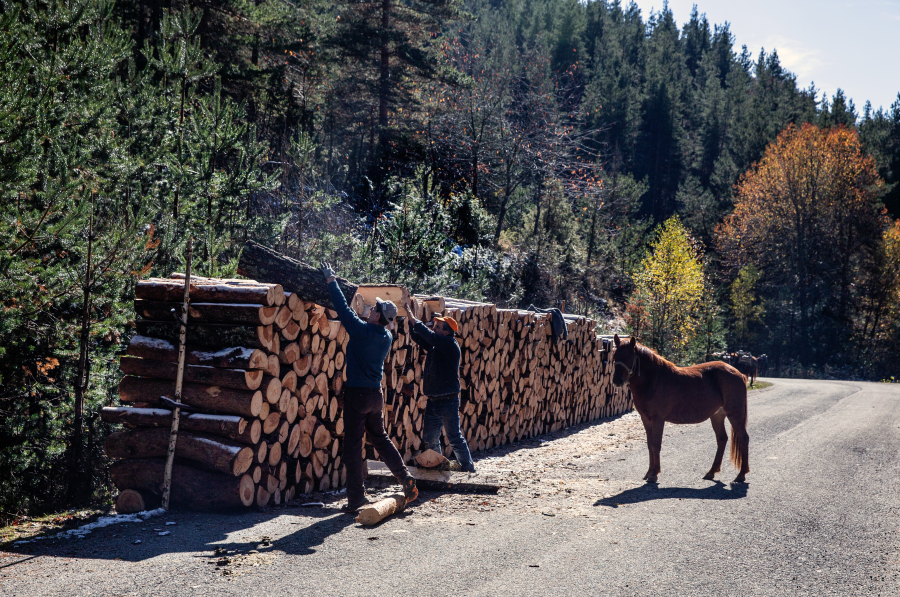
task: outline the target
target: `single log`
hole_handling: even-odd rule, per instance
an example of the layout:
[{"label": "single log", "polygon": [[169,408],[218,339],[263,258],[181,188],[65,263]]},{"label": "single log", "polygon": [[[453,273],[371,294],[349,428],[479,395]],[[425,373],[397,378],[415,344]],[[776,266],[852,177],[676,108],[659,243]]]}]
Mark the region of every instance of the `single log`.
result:
[{"label": "single log", "polygon": [[[304,458],[308,458],[312,454],[313,450],[313,442],[311,436],[307,433],[303,432],[300,437],[298,444],[299,456]],[[302,426],[298,425],[299,426],[302,430]]]},{"label": "single log", "polygon": [[356,292],[361,298],[364,305],[370,307],[376,305],[376,297],[386,301],[390,300],[397,306],[398,316],[406,317],[407,313],[405,308],[405,304],[410,301],[410,294],[405,286],[393,284],[384,284],[380,285],[372,284],[362,284],[357,287]]},{"label": "single log", "polygon": [[281,417],[281,412],[271,412],[263,423],[262,428],[263,433],[267,435],[273,432],[278,428]]},{"label": "single log", "polygon": [[[194,461],[200,468],[235,475],[239,475],[247,471],[252,464],[253,452],[249,447],[222,439],[180,432],[176,446],[176,456]],[[169,442],[169,430],[164,428],[138,428],[114,433],[107,437],[104,446],[107,455],[114,459],[162,457],[166,455]]]},{"label": "single log", "polygon": [[407,505],[407,501],[403,494],[394,494],[359,510],[356,522],[366,526],[371,526],[380,522],[389,516],[403,511]]},{"label": "single log", "polygon": [[[201,410],[240,415],[249,418],[259,417],[264,403],[262,391],[239,390],[227,387],[187,383],[182,386],[182,401]],[[159,396],[174,397],[174,382],[167,380],[125,376],[119,384],[119,394],[121,402],[132,403],[146,403],[152,405],[160,405]]]},{"label": "single log", "polygon": [[[185,362],[190,365],[197,365],[235,369],[265,369],[269,366],[267,356],[262,350],[240,347],[228,348],[214,352],[198,350],[192,347],[186,347]],[[171,362],[178,362],[178,349],[177,345],[167,340],[138,335],[133,338],[129,344],[127,350],[128,355],[141,358]]]},{"label": "single log", "polygon": [[[261,436],[262,426],[258,419],[249,420],[239,416],[193,413],[181,414],[180,423],[180,429],[185,431],[218,435],[246,444],[256,444]],[[101,412],[101,419],[108,423],[118,423],[136,427],[170,427],[172,415],[171,410],[161,409],[150,409],[123,407],[104,407]]]},{"label": "single log", "polygon": [[[270,325],[274,323],[279,309],[276,305],[272,307],[238,303],[192,303],[189,307],[189,321],[195,326],[207,324],[256,325]],[[134,300],[135,312],[143,318],[158,321],[165,321],[172,318],[172,308],[177,313],[180,309],[181,305],[177,303],[152,301]]]},{"label": "single log", "polygon": [[268,463],[270,466],[274,466],[278,465],[281,461],[282,451],[281,443],[277,441],[270,443],[268,454]]},{"label": "single log", "polygon": [[[264,371],[256,370],[226,369],[196,365],[187,365],[184,369],[184,381],[188,383],[198,383],[215,386],[220,386],[243,390],[256,390],[264,380]],[[128,356],[121,356],[120,361],[120,369],[128,375],[175,380],[177,375],[177,363],[151,360]]]},{"label": "single log", "polygon": [[[187,332],[186,343],[194,347],[211,348],[218,349],[224,346],[242,346],[271,350],[274,332],[272,326],[240,326],[232,324],[212,324],[201,326],[189,326]],[[162,321],[146,320],[137,320],[134,325],[141,335],[169,340],[174,343],[178,343],[179,328],[174,319],[168,317]]]},{"label": "single log", "polygon": [[116,500],[115,507],[117,514],[132,514],[158,508],[161,502],[160,495],[155,495],[148,491],[140,489],[124,489],[119,495]]},{"label": "single log", "polygon": [[319,425],[315,431],[313,438],[313,443],[314,447],[319,449],[323,448],[330,447],[332,439],[331,432],[323,425]]},{"label": "single log", "polygon": [[[286,292],[296,293],[299,298],[330,308],[334,307],[329,296],[324,278],[318,269],[276,252],[253,241],[247,241],[239,259],[237,270],[239,274],[280,284]],[[337,282],[348,303],[353,299],[357,287],[345,279],[337,278]]]},{"label": "single log", "polygon": [[[176,462],[173,467],[170,499],[173,504],[196,510],[218,510],[252,505],[255,498],[255,487],[251,476],[246,474],[239,477],[209,472]],[[113,483],[120,489],[132,489],[144,491],[156,496],[161,495],[161,489],[165,459],[150,459],[124,460],[113,463],[109,469]]]},{"label": "single log", "polygon": [[[195,281],[192,275],[190,290],[190,303],[244,303],[271,306],[275,304],[276,293],[274,285],[262,286],[237,285],[205,280]],[[184,291],[184,283],[173,279],[156,278],[137,282],[135,290],[135,298],[139,299],[168,302],[179,302],[183,299]]]}]

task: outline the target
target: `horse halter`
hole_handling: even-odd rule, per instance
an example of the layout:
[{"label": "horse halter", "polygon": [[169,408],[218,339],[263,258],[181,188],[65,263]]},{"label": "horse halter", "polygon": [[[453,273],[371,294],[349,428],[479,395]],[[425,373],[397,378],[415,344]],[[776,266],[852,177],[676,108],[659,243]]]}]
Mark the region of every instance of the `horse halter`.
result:
[{"label": "horse halter", "polygon": [[628,367],[624,362],[620,361],[615,361],[615,366],[621,366],[628,372],[628,376],[625,379],[623,383],[629,381],[633,375],[640,375],[640,362],[638,358],[639,354],[639,350],[636,345],[634,352],[634,356],[632,366]]}]

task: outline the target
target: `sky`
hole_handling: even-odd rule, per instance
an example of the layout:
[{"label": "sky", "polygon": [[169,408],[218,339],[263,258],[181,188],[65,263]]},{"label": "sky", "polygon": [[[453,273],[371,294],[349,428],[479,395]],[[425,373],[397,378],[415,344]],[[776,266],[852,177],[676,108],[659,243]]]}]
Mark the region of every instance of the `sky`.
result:
[{"label": "sky", "polygon": [[[694,3],[712,25],[728,22],[735,41],[735,51],[739,53],[745,44],[755,59],[763,47],[768,53],[776,49],[782,65],[797,75],[798,87],[805,88],[814,81],[817,90],[827,92],[830,99],[839,87],[856,105],[857,113],[861,114],[867,99],[876,111],[880,105],[887,111],[900,91],[900,0],[860,0],[856,1],[820,0],[746,0],[742,2],[721,0],[670,0],[668,4],[679,27],[689,19]],[[646,23],[652,10],[658,12],[663,8],[663,0],[635,0]]]}]

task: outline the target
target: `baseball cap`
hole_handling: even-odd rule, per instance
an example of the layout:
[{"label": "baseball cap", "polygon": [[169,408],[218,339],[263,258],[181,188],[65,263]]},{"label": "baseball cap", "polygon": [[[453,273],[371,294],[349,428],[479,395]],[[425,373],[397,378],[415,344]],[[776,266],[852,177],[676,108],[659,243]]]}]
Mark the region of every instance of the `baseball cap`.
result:
[{"label": "baseball cap", "polygon": [[376,297],[376,306],[379,311],[389,323],[393,322],[397,315],[398,311],[396,306],[391,300],[385,301],[378,297]]},{"label": "baseball cap", "polygon": [[459,327],[457,322],[454,318],[450,317],[442,317],[436,316],[432,319],[435,321],[441,321],[447,323],[454,332],[458,332]]}]

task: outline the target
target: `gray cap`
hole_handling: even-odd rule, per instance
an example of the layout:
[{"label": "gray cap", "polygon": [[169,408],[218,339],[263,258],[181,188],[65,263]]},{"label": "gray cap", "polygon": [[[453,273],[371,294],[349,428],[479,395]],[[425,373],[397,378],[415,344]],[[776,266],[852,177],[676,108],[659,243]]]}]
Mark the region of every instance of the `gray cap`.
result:
[{"label": "gray cap", "polygon": [[393,322],[398,313],[396,305],[391,300],[385,301],[378,297],[376,297],[377,308],[389,323]]}]

